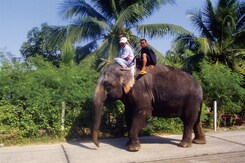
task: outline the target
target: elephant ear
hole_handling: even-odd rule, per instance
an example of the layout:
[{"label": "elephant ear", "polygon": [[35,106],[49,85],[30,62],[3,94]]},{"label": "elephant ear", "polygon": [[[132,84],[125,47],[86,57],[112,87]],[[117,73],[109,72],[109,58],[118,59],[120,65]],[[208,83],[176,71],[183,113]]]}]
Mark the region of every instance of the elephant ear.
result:
[{"label": "elephant ear", "polygon": [[133,73],[129,72],[123,72],[123,74],[120,79],[120,81],[125,93],[127,94],[133,86],[135,82],[135,79]]}]

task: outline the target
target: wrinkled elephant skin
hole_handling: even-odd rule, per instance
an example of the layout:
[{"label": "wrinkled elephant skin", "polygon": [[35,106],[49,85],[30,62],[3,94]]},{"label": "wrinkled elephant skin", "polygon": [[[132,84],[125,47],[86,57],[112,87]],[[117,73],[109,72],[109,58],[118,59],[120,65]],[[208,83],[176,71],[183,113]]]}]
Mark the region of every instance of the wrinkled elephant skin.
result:
[{"label": "wrinkled elephant skin", "polygon": [[[203,144],[207,143],[205,137],[200,120],[203,95],[202,89],[200,85],[190,74],[174,68],[160,65],[156,65],[154,69],[147,68],[148,73],[142,76],[138,75],[138,69],[134,76],[128,71],[121,71],[119,64],[113,63],[105,67],[98,81],[93,100],[93,140],[96,145],[99,146],[98,137],[99,129],[102,113],[103,106],[106,101],[117,100],[121,100],[125,106],[125,118],[128,129],[129,142],[127,143],[129,151],[138,151],[140,148],[140,144],[138,136],[140,130],[144,127],[145,123],[151,116],[162,117],[180,117],[184,125],[183,136],[179,146],[186,148],[191,147],[192,143]],[[192,129],[194,132],[195,136],[192,141]]]}]

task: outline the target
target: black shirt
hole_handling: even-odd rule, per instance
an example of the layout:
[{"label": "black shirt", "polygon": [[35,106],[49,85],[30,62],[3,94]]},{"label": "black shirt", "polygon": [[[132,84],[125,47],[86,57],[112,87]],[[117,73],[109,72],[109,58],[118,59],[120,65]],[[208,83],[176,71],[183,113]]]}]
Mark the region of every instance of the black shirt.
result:
[{"label": "black shirt", "polygon": [[155,66],[156,64],[156,56],[154,52],[150,47],[146,46],[147,47],[143,47],[141,50],[141,60],[142,58],[142,54],[145,53],[147,54],[147,62],[146,66],[153,65]]}]

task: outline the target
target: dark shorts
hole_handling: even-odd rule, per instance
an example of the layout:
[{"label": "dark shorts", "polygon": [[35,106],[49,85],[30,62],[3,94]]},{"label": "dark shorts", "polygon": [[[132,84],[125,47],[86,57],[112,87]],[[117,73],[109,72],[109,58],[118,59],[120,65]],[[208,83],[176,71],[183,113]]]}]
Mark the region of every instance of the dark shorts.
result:
[{"label": "dark shorts", "polygon": [[[142,68],[143,62],[142,64],[142,59],[141,58],[137,58],[136,61],[136,67],[140,69]],[[147,61],[146,66],[155,65],[155,64],[154,61],[153,63],[151,59],[147,54]]]}]

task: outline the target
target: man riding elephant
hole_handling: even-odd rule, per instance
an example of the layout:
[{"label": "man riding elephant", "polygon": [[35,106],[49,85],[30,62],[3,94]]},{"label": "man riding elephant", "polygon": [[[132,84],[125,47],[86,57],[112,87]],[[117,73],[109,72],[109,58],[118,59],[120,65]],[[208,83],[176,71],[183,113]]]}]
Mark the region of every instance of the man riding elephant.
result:
[{"label": "man riding elephant", "polygon": [[137,65],[138,68],[142,70],[138,73],[141,75],[143,75],[147,73],[146,68],[146,66],[149,66],[151,68],[155,68],[153,67],[157,64],[156,57],[156,56],[153,50],[149,47],[146,39],[142,39],[140,40],[141,50],[141,58],[136,61]]}]

